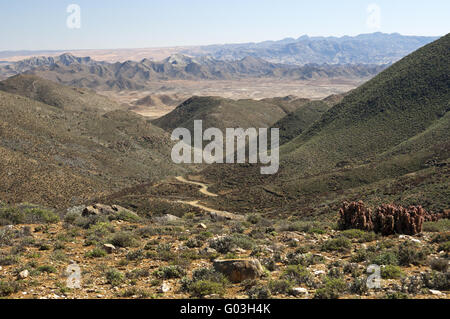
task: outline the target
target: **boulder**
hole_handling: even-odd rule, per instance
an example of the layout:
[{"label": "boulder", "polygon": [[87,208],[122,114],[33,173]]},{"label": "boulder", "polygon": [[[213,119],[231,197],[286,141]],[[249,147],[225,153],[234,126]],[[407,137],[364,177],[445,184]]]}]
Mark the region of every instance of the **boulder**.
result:
[{"label": "boulder", "polygon": [[122,212],[129,216],[131,216],[136,219],[139,219],[139,216],[134,212],[118,205],[107,205],[96,203],[98,204],[90,205],[92,206],[87,206],[82,212],[82,216],[87,217],[92,216],[107,215],[105,216],[116,215]]},{"label": "boulder", "polygon": [[215,260],[213,264],[214,269],[219,272],[225,275],[231,282],[236,283],[241,282],[247,279],[255,279],[261,277],[263,274],[263,269],[259,261],[255,259],[235,259],[231,260]]},{"label": "boulder", "polygon": [[167,214],[160,217],[155,217],[155,220],[160,223],[165,223],[174,222],[180,220],[180,218],[176,216],[169,214]]},{"label": "boulder", "polygon": [[291,294],[294,296],[304,295],[308,295],[308,290],[305,288],[300,287],[296,287],[291,290]]},{"label": "boulder", "polygon": [[22,271],[18,274],[18,278],[21,279],[25,279],[29,276],[29,272],[28,270],[24,270]]},{"label": "boulder", "polygon": [[167,283],[164,282],[161,286],[160,288],[160,292],[163,293],[169,292],[171,288],[171,286]]},{"label": "boulder", "polygon": [[219,211],[212,211],[214,212],[209,212],[209,214],[212,220],[220,222],[220,221],[235,220],[239,220],[237,221],[244,220],[244,216],[231,213],[227,212]]},{"label": "boulder", "polygon": [[113,253],[116,249],[116,247],[114,245],[110,244],[104,244],[103,247],[104,250],[109,254]]}]

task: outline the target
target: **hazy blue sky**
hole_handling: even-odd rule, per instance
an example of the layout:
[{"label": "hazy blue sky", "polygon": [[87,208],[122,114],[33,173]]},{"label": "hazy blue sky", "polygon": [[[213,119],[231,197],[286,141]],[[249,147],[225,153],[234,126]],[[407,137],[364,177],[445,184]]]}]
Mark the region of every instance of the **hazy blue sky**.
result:
[{"label": "hazy blue sky", "polygon": [[[165,46],[245,42],[252,42],[281,39],[287,37],[298,37],[303,34],[314,35],[353,35],[378,31],[390,33],[395,32],[411,35],[443,35],[450,32],[450,0],[444,0],[339,0],[219,0],[68,0],[0,0],[0,50],[43,49],[135,48]],[[78,4],[81,9],[81,28],[73,29],[67,27],[67,19],[70,15],[66,11],[68,4]],[[372,11],[368,12],[369,4],[377,4]],[[377,11],[378,7],[380,20],[376,18]]]}]

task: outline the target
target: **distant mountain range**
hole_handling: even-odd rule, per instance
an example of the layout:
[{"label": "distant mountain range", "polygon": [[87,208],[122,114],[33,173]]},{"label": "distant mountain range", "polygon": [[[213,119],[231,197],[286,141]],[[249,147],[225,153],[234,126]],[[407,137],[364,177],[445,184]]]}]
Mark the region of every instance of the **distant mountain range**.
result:
[{"label": "distant mountain range", "polygon": [[0,67],[0,78],[5,78],[22,73],[32,74],[62,84],[78,87],[104,90],[119,89],[128,89],[135,90],[144,89],[149,82],[167,80],[227,80],[247,78],[279,78],[295,80],[330,78],[370,78],[382,71],[387,66],[383,65],[362,64],[342,65],[327,65],[309,64],[300,66],[272,63],[256,57],[248,56],[236,61],[224,61],[205,56],[194,58],[179,54],[171,56],[159,62],[155,62],[145,58],[139,62],[130,61],[113,63],[94,60],[88,57],[76,57],[70,54],[63,54],[56,57],[35,57]]},{"label": "distant mountain range", "polygon": [[358,64],[363,63],[380,64],[393,63],[422,46],[434,41],[438,37],[405,36],[398,34],[373,33],[355,36],[333,37],[314,37],[302,36],[298,38],[288,38],[278,41],[266,41],[258,43],[224,44],[201,46],[154,48],[117,49],[90,50],[4,51],[0,51],[0,61],[7,61],[14,62],[35,56],[56,56],[69,52],[76,56],[89,56],[98,61],[123,62],[127,60],[140,61],[145,58],[156,61],[161,60],[175,54],[182,54],[194,57],[205,56],[210,56],[220,60],[235,61],[250,56],[264,59],[273,63],[304,65],[310,63],[327,64]]},{"label": "distant mountain range", "polygon": [[437,37],[411,36],[404,36],[397,33],[387,34],[378,32],[370,34],[363,34],[353,37],[348,36],[338,37],[314,37],[302,36],[296,39],[288,38],[278,41],[266,41],[258,43],[230,44],[205,46],[197,50],[187,49],[180,52],[191,56],[208,55],[221,60],[235,60],[250,56],[261,58],[274,63],[304,65],[309,63],[328,64],[386,64],[395,62],[408,54],[439,38]]}]

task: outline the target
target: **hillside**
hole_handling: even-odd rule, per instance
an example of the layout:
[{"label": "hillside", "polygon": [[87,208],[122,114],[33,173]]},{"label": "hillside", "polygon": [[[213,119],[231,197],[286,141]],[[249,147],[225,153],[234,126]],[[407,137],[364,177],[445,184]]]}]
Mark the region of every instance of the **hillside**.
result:
[{"label": "hillside", "polygon": [[212,183],[217,181],[214,190],[228,193],[215,204],[230,210],[245,211],[256,205],[264,210],[297,212],[303,216],[335,212],[341,201],[363,199],[371,204],[379,204],[383,202],[394,202],[405,205],[416,204],[437,211],[448,209],[450,196],[448,188],[450,147],[449,148],[450,72],[450,34],[409,55],[360,87],[354,90],[322,116],[320,120],[294,139],[280,148],[281,166],[278,174],[267,177],[260,176],[258,167],[209,166],[203,174]]},{"label": "hillside", "polygon": [[66,110],[79,111],[85,110],[105,112],[122,108],[117,103],[112,101],[89,90],[77,88],[66,87],[51,81],[40,78],[34,75],[21,74],[0,82],[0,91],[6,92],[23,96],[59,108]]},{"label": "hillside", "polygon": [[[56,107],[18,95],[0,91],[0,176],[2,180],[0,188],[0,199],[10,202],[30,202],[60,208],[81,203],[90,198],[140,183],[149,182],[169,175],[187,172],[181,165],[173,165],[170,159],[171,142],[167,133],[149,123],[145,118],[131,112],[118,110],[102,113],[83,107],[76,111],[68,110],[65,105]],[[58,99],[74,102],[72,94],[65,96],[65,92],[72,93],[71,89],[60,87],[58,91]],[[25,95],[31,95],[26,92],[21,92]]]},{"label": "hillside", "polygon": [[174,110],[168,114],[160,118],[153,121],[154,124],[168,131],[172,130],[179,127],[187,128],[193,132],[194,120],[202,120],[204,129],[211,127],[215,127],[224,131],[227,128],[246,128],[253,127],[258,128],[271,126],[276,121],[296,109],[297,105],[289,100],[271,99],[267,99],[260,101],[247,99],[239,100],[235,100],[218,97],[192,97],[181,104]]},{"label": "hillside", "polygon": [[293,139],[299,135],[321,118],[321,116],[333,106],[337,102],[335,97],[330,97],[323,100],[315,101],[299,101],[299,107],[294,111],[290,113],[271,126],[274,128],[279,128],[280,145],[282,145]]}]

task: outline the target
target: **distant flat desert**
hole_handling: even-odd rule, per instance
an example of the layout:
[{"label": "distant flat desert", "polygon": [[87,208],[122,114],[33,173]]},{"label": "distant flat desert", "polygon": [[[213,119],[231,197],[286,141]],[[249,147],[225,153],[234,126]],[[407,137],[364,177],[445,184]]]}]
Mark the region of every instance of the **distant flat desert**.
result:
[{"label": "distant flat desert", "polygon": [[[141,91],[100,91],[99,93],[128,106],[132,110],[139,114],[152,118],[160,117],[170,112],[180,103],[192,96],[218,96],[233,99],[260,99],[292,95],[300,98],[321,99],[333,94],[338,94],[347,92],[355,88],[369,79],[337,79],[317,80],[299,81],[277,80],[267,79],[247,79],[228,81],[197,81],[175,80],[150,83],[146,89]],[[149,97],[147,103],[137,105],[136,101]],[[163,100],[172,100],[171,105],[167,105]]]}]

